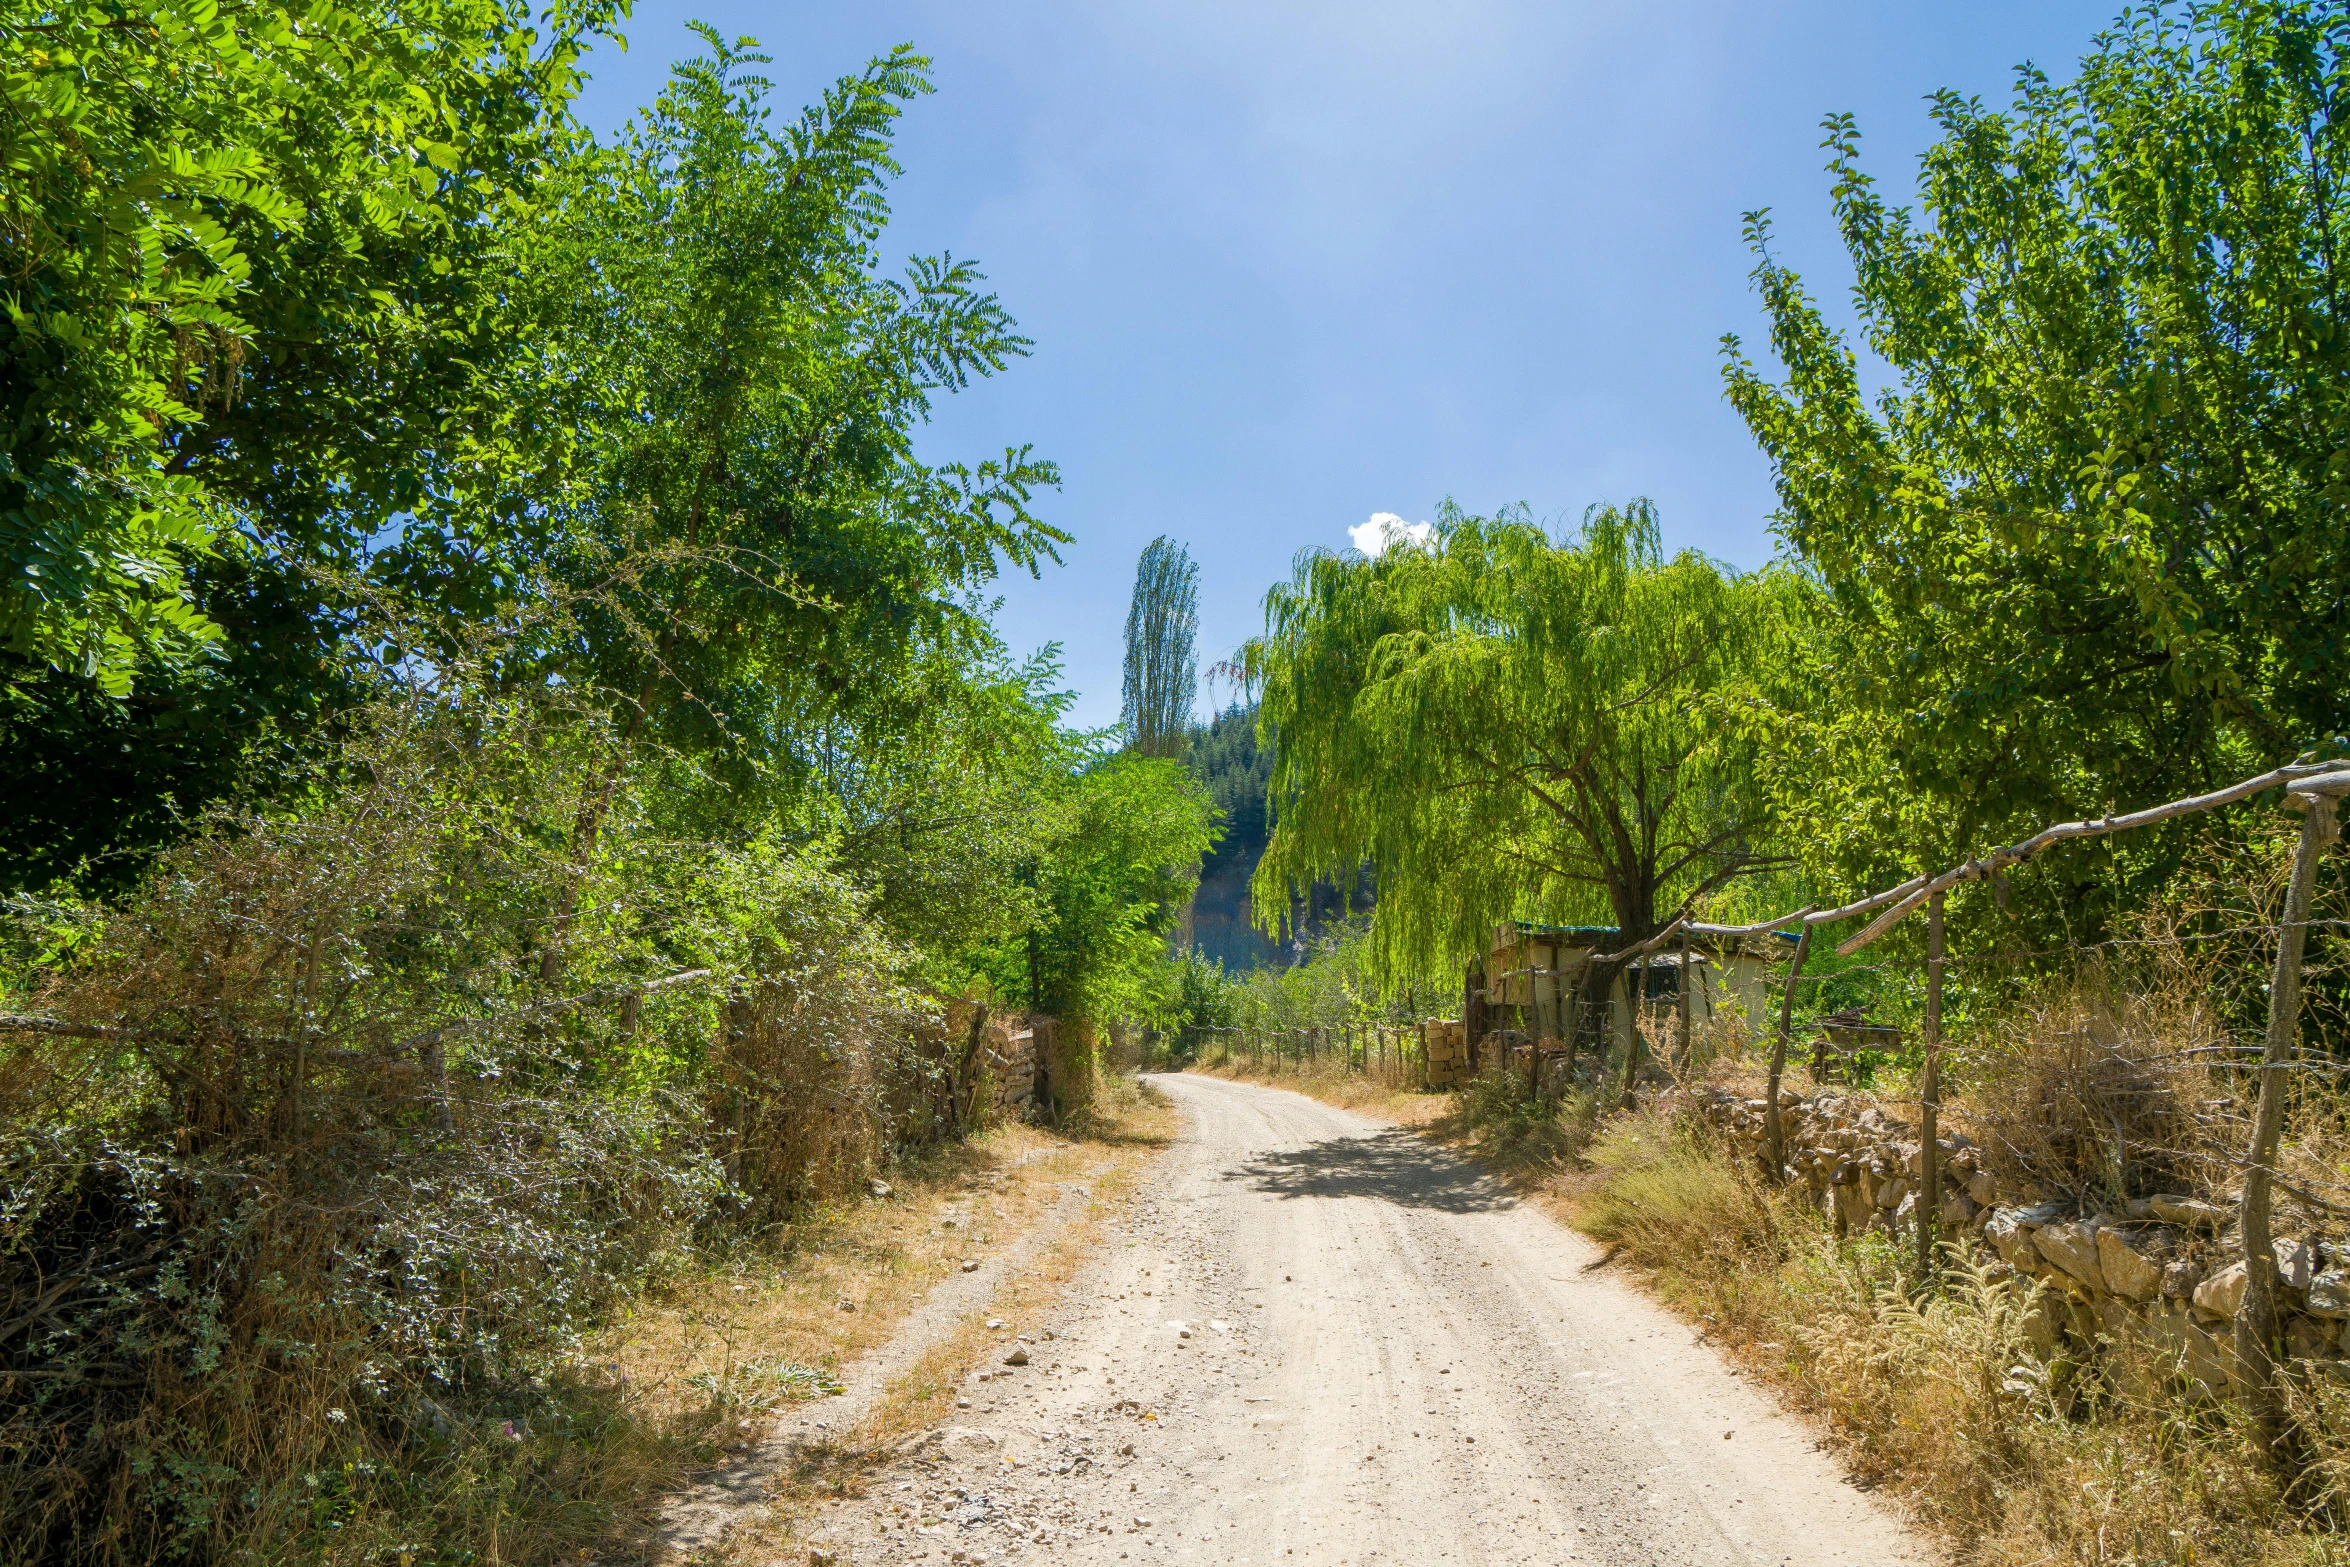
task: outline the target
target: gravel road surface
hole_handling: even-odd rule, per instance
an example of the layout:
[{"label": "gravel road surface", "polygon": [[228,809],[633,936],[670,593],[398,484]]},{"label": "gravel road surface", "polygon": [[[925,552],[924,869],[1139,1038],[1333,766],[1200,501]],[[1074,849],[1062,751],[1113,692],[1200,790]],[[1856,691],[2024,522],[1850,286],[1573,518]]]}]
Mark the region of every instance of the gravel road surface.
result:
[{"label": "gravel road surface", "polygon": [[1017,1324],[962,1391],[970,1406],[810,1527],[818,1558],[847,1563],[1214,1563],[1224,1567],[1319,1567],[1323,1564],[1924,1564],[1935,1558],[1882,1504],[1852,1488],[1809,1436],[1673,1317],[1606,1271],[1584,1272],[1598,1252],[1461,1161],[1404,1131],[1283,1092],[1199,1076],[1151,1078],[1185,1112],[1189,1129],[1052,1323]]}]

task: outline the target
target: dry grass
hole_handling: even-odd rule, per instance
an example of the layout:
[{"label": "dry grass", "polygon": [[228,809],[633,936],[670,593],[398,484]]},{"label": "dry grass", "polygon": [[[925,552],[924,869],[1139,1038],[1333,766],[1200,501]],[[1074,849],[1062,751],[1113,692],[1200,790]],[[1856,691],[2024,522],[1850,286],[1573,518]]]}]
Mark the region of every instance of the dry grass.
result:
[{"label": "dry grass", "polygon": [[2044,1365],[2027,1350],[2028,1283],[1959,1268],[1939,1294],[1919,1301],[1904,1293],[1904,1248],[1876,1233],[1840,1245],[1800,1198],[1762,1188],[1692,1128],[1644,1113],[1610,1121],[1591,1150],[1591,1172],[1552,1191],[1552,1208],[1593,1237],[1619,1246],[1655,1292],[1777,1388],[1786,1403],[1817,1418],[1861,1482],[1889,1486],[1970,1565],[2012,1567],[2055,1562],[2161,1564],[2335,1563],[2350,1560],[2337,1473],[2350,1467],[2340,1391],[2320,1384],[2300,1399],[2309,1475],[2295,1491],[2260,1461],[2252,1434],[2227,1411],[2196,1400],[2157,1351],[2112,1343]]},{"label": "dry grass", "polygon": [[[861,1495],[866,1475],[904,1442],[952,1416],[969,1370],[1008,1336],[1038,1330],[1101,1237],[1102,1228],[1176,1134],[1178,1118],[1165,1099],[1125,1078],[1108,1078],[1077,1136],[1017,1125],[1001,1127],[945,1154],[882,1201],[827,1214],[800,1231],[781,1265],[716,1270],[679,1281],[597,1349],[627,1367],[649,1415],[676,1423],[700,1420],[706,1431],[701,1460],[758,1441],[768,1420],[801,1406],[818,1385],[799,1378],[799,1396],[776,1398],[771,1377],[742,1371],[784,1362],[829,1376],[892,1339],[929,1288],[951,1277],[967,1255],[1012,1246],[1057,1207],[1066,1182],[1083,1181],[1092,1195],[1078,1221],[1059,1228],[891,1383],[854,1429],[804,1449],[794,1469],[770,1477],[767,1507],[728,1533],[709,1565],[787,1560],[808,1519],[841,1499]],[[728,1401],[711,1397],[712,1387],[732,1389]]]}]

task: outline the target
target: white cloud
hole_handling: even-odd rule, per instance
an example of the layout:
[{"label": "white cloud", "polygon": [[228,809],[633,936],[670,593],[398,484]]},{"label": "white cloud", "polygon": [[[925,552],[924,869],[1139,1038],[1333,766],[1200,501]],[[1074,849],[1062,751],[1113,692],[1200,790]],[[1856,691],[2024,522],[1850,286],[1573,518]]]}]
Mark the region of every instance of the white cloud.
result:
[{"label": "white cloud", "polygon": [[1366,556],[1376,558],[1396,544],[1401,543],[1416,547],[1425,547],[1433,540],[1434,526],[1428,522],[1407,523],[1398,515],[1387,511],[1372,514],[1364,524],[1349,528],[1347,532],[1355,548]]}]

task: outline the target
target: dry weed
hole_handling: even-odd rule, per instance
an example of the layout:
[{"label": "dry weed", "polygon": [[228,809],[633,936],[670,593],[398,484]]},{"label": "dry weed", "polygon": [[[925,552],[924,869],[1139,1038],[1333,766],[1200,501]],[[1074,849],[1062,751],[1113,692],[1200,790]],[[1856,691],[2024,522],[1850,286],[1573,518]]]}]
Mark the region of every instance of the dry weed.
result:
[{"label": "dry weed", "polygon": [[[1703,1137],[1652,1112],[1613,1121],[1592,1147],[1593,1177],[1563,1206],[1580,1229],[1622,1246],[1659,1294],[1775,1383],[1788,1402],[1821,1420],[1858,1478],[1895,1487],[1965,1562],[2001,1567],[2051,1563],[2227,1564],[2340,1559],[2331,1508],[2296,1505],[2261,1460],[2252,1434],[2228,1411],[2198,1400],[2174,1366],[2146,1347],[2104,1344],[2093,1355],[2042,1364],[2024,1345],[2029,1296],[1990,1266],[1956,1268],[1941,1292],[1921,1300],[1904,1293],[1904,1249],[1878,1233],[1840,1244],[1799,1196],[1760,1186]],[[2341,1440],[2307,1420],[2317,1464],[2340,1466]]]}]

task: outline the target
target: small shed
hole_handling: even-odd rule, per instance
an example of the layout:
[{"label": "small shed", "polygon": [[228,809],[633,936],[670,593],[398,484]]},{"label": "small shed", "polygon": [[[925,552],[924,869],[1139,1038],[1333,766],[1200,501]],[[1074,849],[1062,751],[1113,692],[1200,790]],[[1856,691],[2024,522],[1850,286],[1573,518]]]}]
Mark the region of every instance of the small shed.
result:
[{"label": "small shed", "polygon": [[[1566,1038],[1568,1016],[1579,999],[1583,971],[1590,961],[1622,944],[1617,927],[1550,925],[1515,920],[1495,926],[1487,954],[1469,965],[1464,994],[1477,1014],[1478,1036],[1511,1029],[1537,1040]],[[1722,938],[1691,934],[1686,976],[1679,941],[1630,963],[1617,973],[1608,998],[1608,1039],[1619,1044],[1630,1039],[1640,1008],[1676,1005],[1684,982],[1691,987],[1692,1023],[1701,1026],[1736,1016],[1751,1033],[1770,1026],[1769,982],[1786,962],[1773,938]]]}]

